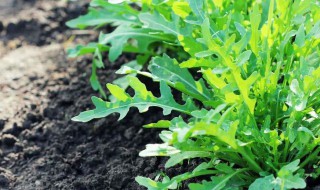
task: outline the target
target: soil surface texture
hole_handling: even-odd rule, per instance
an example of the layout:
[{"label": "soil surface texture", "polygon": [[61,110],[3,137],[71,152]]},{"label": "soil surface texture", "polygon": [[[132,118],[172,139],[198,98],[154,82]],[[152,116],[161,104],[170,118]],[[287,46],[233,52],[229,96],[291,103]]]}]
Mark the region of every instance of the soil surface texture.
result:
[{"label": "soil surface texture", "polygon": [[[98,94],[91,89],[89,82],[90,72],[90,58],[83,58],[68,60],[65,51],[66,46],[70,46],[70,38],[75,35],[80,36],[71,43],[84,43],[97,37],[92,31],[85,31],[69,30],[64,23],[68,20],[86,12],[88,1],[79,1],[66,3],[66,1],[2,0],[0,4],[0,146],[0,189],[28,190],[41,189],[89,190],[98,189],[143,189],[134,181],[134,177],[139,175],[153,177],[159,173],[164,167],[164,159],[156,158],[139,158],[138,153],[149,143],[159,142],[158,131],[140,128],[144,124],[156,121],[161,117],[161,110],[153,109],[145,114],[140,114],[134,109],[123,121],[117,122],[117,115],[87,123],[72,122],[71,118],[80,112],[92,107],[90,97]],[[110,82],[117,77],[113,74],[122,64],[128,62],[131,58],[127,55],[114,64],[107,64],[106,69],[100,73],[104,82]]]},{"label": "soil surface texture", "polygon": [[[162,171],[169,175],[178,174],[188,171],[196,165],[195,161],[191,161],[187,164],[171,169],[164,169],[166,158],[142,158],[138,156],[139,152],[144,149],[146,144],[161,142],[158,137],[159,131],[141,128],[141,126],[159,120],[162,116],[162,110],[154,108],[142,115],[133,109],[124,120],[118,122],[116,115],[86,123],[71,122],[71,118],[81,112],[92,107],[90,97],[98,94],[90,88],[89,80],[91,69],[90,57],[68,59],[65,51],[66,47],[96,39],[98,34],[90,30],[79,31],[67,29],[65,22],[86,12],[89,0],[68,1],[48,0],[0,0],[0,189],[7,190],[133,190],[146,189],[135,183],[134,178],[139,175],[153,178]],[[104,83],[113,81],[117,77],[114,73],[123,64],[131,60],[134,55],[124,55],[114,64],[106,63],[106,68],[99,73]],[[184,185],[181,189],[187,189]]]}]

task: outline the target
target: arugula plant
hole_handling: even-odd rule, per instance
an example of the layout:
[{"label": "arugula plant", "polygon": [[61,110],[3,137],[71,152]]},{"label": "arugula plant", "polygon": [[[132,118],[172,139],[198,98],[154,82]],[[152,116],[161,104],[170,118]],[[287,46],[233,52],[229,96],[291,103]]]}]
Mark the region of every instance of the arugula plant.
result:
[{"label": "arugula plant", "polygon": [[[124,75],[125,85],[106,84],[112,96],[109,102],[97,97],[92,98],[95,109],[82,112],[72,120],[85,122],[98,118],[106,117],[113,113],[120,113],[120,119],[125,117],[131,107],[136,107],[141,112],[146,112],[150,106],[162,107],[164,116],[174,111],[189,117],[177,117],[171,120],[164,120],[143,126],[147,128],[163,128],[160,137],[164,143],[147,145],[146,149],[141,152],[139,156],[166,156],[170,157],[164,167],[169,168],[191,159],[198,159],[202,161],[194,170],[172,177],[160,175],[153,179],[138,176],[135,181],[151,190],[178,189],[183,181],[201,176],[207,176],[207,180],[200,182],[187,184],[191,190],[212,189],[274,189],[301,189],[306,187],[306,178],[319,178],[320,172],[320,115],[320,3],[316,0],[275,1],[271,0],[256,1],[212,0],[123,0],[113,1],[93,0],[88,14],[68,22],[69,26],[83,28],[90,26],[98,26],[110,23],[117,28],[112,33],[100,35],[99,42],[77,47],[70,51],[71,55],[94,54],[94,68],[103,66],[101,53],[108,51],[110,60],[116,60],[122,52],[133,52],[147,57],[144,62],[152,57],[145,71],[140,69],[139,62],[124,65],[117,73]],[[157,97],[137,78],[140,74],[160,83],[161,96]],[[181,104],[174,97],[170,89],[175,89],[180,92],[185,103]],[[135,96],[130,96],[125,90],[127,86],[134,90]]]}]

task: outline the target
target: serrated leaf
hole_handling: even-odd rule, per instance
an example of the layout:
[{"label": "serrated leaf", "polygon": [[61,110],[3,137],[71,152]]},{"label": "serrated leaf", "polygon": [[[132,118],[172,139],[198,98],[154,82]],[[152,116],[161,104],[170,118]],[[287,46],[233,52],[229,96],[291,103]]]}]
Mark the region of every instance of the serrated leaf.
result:
[{"label": "serrated leaf", "polygon": [[181,153],[175,154],[170,156],[170,159],[166,162],[165,167],[168,168],[174,166],[179,163],[186,159],[197,158],[209,157],[213,155],[209,152],[201,151],[186,151]]},{"label": "serrated leaf", "polygon": [[121,54],[124,48],[125,44],[127,44],[129,39],[133,39],[137,41],[137,47],[141,54],[142,53],[148,52],[148,49],[149,45],[153,43],[158,41],[162,42],[163,41],[167,41],[169,42],[173,40],[173,39],[163,34],[157,34],[151,33],[155,31],[149,29],[139,28],[129,28],[126,26],[119,26],[116,30],[111,33],[107,34],[103,34],[101,33],[99,37],[99,44],[104,44],[102,45],[111,44],[111,45],[109,53],[109,58],[111,61],[115,61]]},{"label": "serrated leaf", "polygon": [[243,169],[241,170],[237,170],[232,173],[231,173],[227,175],[217,176],[211,177],[211,181],[203,181],[202,184],[198,184],[192,183],[189,185],[190,190],[207,190],[212,189],[217,190],[224,189],[229,181],[230,181],[232,177],[233,177],[239,173],[240,173],[246,170],[247,169]]},{"label": "serrated leaf", "polygon": [[205,69],[207,70],[203,70],[202,72],[204,75],[204,77],[206,80],[211,86],[221,90],[222,89],[227,85],[227,84],[224,79],[224,78],[219,77],[211,71],[213,70],[211,69]]},{"label": "serrated leaf", "polygon": [[179,34],[178,39],[180,43],[183,47],[185,51],[189,53],[191,56],[195,56],[195,54],[199,52],[204,50],[202,46],[203,45],[199,43],[193,38],[181,35],[180,36]]},{"label": "serrated leaf", "polygon": [[259,27],[261,19],[261,14],[259,12],[258,4],[255,4],[253,8],[253,10],[250,15],[251,31],[251,38],[249,44],[250,42],[251,48],[253,53],[257,56],[259,55],[259,46],[258,48],[259,40],[260,39],[259,36],[260,36]]},{"label": "serrated leaf", "polygon": [[89,12],[85,15],[79,17],[75,19],[71,20],[66,23],[67,26],[71,28],[75,28],[84,29],[90,26],[99,26],[104,25],[109,23],[113,23],[118,25],[123,24],[127,24],[125,25],[132,24],[137,24],[138,20],[137,16],[132,15],[120,14],[106,10],[102,10],[93,8],[89,8]]},{"label": "serrated leaf", "polygon": [[107,84],[107,87],[112,95],[116,98],[116,100],[125,102],[126,101],[131,97],[120,87],[116,85],[112,84],[108,83],[110,84]]},{"label": "serrated leaf", "polygon": [[162,57],[157,57],[152,60],[148,68],[151,72],[153,76],[155,76],[159,80],[163,80],[182,92],[202,101],[209,101],[212,95],[209,89],[207,88],[202,80],[195,81],[192,76],[188,70],[180,67],[176,60],[172,59],[166,55]]},{"label": "serrated leaf", "polygon": [[[161,81],[160,86],[161,98],[156,98],[151,92],[147,91],[145,85],[138,80],[137,78],[133,77],[129,77],[129,83],[131,87],[135,90],[135,96],[130,98],[122,91],[123,94],[116,96],[122,97],[121,100],[114,102],[106,102],[101,99],[96,97],[92,97],[92,100],[96,108],[92,110],[86,111],[81,113],[77,116],[71,119],[74,121],[86,122],[96,118],[100,118],[105,117],[113,113],[119,113],[120,115],[119,120],[125,117],[131,107],[137,107],[141,113],[147,111],[150,106],[154,106],[159,107],[163,109],[163,114],[166,115],[170,114],[172,110],[188,114],[197,109],[191,101],[187,101],[184,105],[178,104],[174,99],[170,89],[165,82]],[[120,101],[125,99],[127,101]]]},{"label": "serrated leaf", "polygon": [[229,130],[227,131],[223,130],[219,125],[213,123],[199,122],[195,123],[192,129],[190,130],[193,132],[193,136],[204,135],[210,135],[215,137],[220,140],[220,141],[229,145],[235,150],[239,149],[238,148],[238,146],[235,135],[239,124],[239,121],[234,121],[231,125]]},{"label": "serrated leaf", "polygon": [[179,35],[188,35],[190,32],[190,25],[188,25],[184,28],[181,28],[178,21],[173,20],[171,21],[167,20],[159,13],[155,11],[153,14],[147,13],[143,13],[139,14],[139,18],[142,23],[148,28],[158,31],[161,31],[167,34],[171,34],[177,37]]}]

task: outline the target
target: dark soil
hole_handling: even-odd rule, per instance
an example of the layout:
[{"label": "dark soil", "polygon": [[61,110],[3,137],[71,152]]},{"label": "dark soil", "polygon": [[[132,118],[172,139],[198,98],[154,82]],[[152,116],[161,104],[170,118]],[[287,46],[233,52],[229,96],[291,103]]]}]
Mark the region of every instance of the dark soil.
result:
[{"label": "dark soil", "polygon": [[[144,189],[134,181],[134,177],[140,175],[148,177],[155,177],[161,170],[171,175],[187,171],[196,163],[166,170],[164,168],[165,158],[139,158],[138,153],[145,148],[146,144],[160,142],[158,135],[159,131],[141,128],[141,126],[162,118],[162,111],[158,109],[152,109],[147,113],[139,114],[137,110],[132,110],[124,120],[117,122],[117,115],[87,123],[73,122],[69,119],[82,111],[92,107],[90,97],[98,94],[91,89],[88,82],[90,74],[90,58],[85,57],[71,60],[67,60],[64,51],[65,47],[77,43],[83,43],[96,38],[97,34],[91,31],[82,31],[70,30],[63,24],[68,20],[85,12],[89,0],[71,2],[40,0],[0,0],[0,154],[0,189],[29,190],[39,189],[91,190],[95,189],[122,190],[133,190]],[[133,58],[130,54],[122,57],[114,64],[107,63],[105,68],[100,74],[105,82],[109,82],[118,77],[113,73],[122,64]],[[73,40],[68,39],[77,34],[82,36]]]},{"label": "dark soil", "polygon": [[[0,110],[0,189],[13,189],[22,190],[45,189],[87,190],[98,189],[143,189],[134,181],[134,177],[140,175],[154,178],[160,171],[164,171],[165,158],[142,158],[138,156],[139,152],[144,149],[146,144],[160,142],[158,135],[159,131],[141,128],[141,126],[158,120],[162,115],[162,111],[158,109],[151,109],[148,113],[139,114],[137,110],[132,110],[124,120],[117,122],[117,115],[87,123],[72,122],[71,118],[80,112],[92,107],[90,97],[98,94],[91,89],[88,82],[90,74],[90,58],[81,58],[67,61],[64,50],[69,38],[77,32],[69,30],[63,25],[66,21],[84,12],[87,2],[62,3],[58,1],[21,1],[17,4],[12,0],[0,6],[0,12],[5,14],[0,14],[0,72],[0,97],[1,101]],[[125,57],[121,57],[116,64],[107,64],[106,68],[100,74],[105,82],[110,82],[116,78],[114,72],[124,63],[132,59],[129,54]],[[96,38],[96,34],[86,30],[79,39],[75,39],[73,43],[84,42]],[[169,175],[186,169],[181,168],[171,169],[166,171]]]}]

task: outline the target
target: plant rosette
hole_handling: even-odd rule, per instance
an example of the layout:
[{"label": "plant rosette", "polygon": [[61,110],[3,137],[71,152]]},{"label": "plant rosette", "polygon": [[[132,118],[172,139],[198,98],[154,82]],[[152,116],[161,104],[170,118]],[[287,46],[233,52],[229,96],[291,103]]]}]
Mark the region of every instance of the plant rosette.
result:
[{"label": "plant rosette", "polygon": [[[306,178],[319,179],[320,125],[320,88],[320,3],[315,0],[282,1],[266,0],[259,1],[211,0],[149,0],[115,1],[93,0],[87,14],[68,22],[67,26],[75,28],[100,27],[110,23],[115,29],[107,34],[101,33],[97,42],[84,45],[79,45],[68,51],[71,57],[87,54],[93,54],[92,74],[90,80],[92,87],[100,92],[100,97],[91,97],[95,108],[81,113],[72,120],[84,122],[118,113],[121,119],[126,116],[130,108],[135,107],[143,113],[153,106],[162,108],[165,116],[173,111],[182,113],[179,117],[145,125],[146,128],[163,128],[160,137],[163,143],[147,145],[139,156],[169,156],[165,168],[171,167],[191,159],[198,159],[201,163],[191,171],[172,177],[160,174],[154,179],[138,176],[135,181],[151,190],[179,189],[183,181],[201,176],[207,176],[206,180],[187,184],[190,190],[212,189],[281,189],[306,189]],[[111,95],[108,99],[95,70],[104,67],[103,57],[108,53],[108,59],[113,63],[122,53],[136,53],[136,60],[125,64],[116,72],[124,76],[106,86]],[[143,75],[160,84],[160,97],[155,96],[138,78]],[[178,91],[182,96],[181,100],[175,99],[171,89]],[[135,93],[132,97],[126,91],[127,87],[133,89]]]}]

